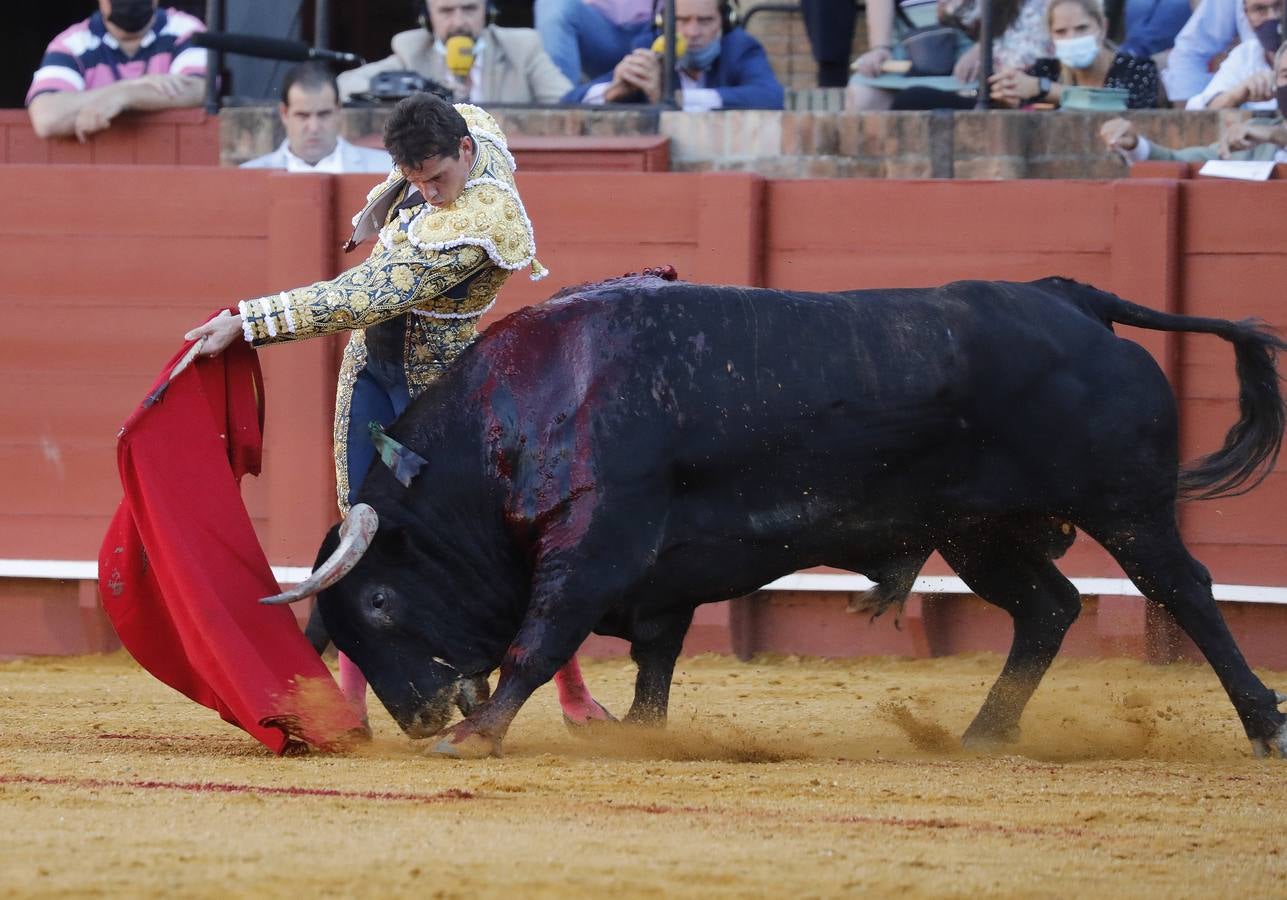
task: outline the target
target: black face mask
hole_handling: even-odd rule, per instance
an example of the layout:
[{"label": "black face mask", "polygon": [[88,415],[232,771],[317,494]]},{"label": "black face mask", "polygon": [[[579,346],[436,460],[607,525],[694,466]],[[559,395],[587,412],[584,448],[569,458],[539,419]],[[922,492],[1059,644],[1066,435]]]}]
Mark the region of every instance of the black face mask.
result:
[{"label": "black face mask", "polygon": [[1272,19],[1261,23],[1255,30],[1255,34],[1267,55],[1273,55],[1278,49],[1281,43],[1280,24],[1280,19]]},{"label": "black face mask", "polygon": [[129,34],[135,34],[145,29],[152,21],[155,10],[152,0],[112,0],[111,11],[107,20]]},{"label": "black face mask", "polygon": [[1276,89],[1276,98],[1279,114],[1287,118],[1287,85],[1279,85]]}]

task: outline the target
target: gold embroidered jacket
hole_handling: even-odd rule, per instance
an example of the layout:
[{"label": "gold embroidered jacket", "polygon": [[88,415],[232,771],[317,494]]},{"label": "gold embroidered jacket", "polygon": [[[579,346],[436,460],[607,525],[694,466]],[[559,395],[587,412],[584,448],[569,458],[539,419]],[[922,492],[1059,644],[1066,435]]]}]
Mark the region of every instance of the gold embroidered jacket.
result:
[{"label": "gold embroidered jacket", "polygon": [[515,164],[499,126],[487,112],[468,104],[457,104],[478,150],[460,199],[439,209],[424,203],[406,210],[395,208],[405,196],[407,183],[397,168],[368,195],[368,203],[355,218],[350,248],[378,231],[379,238],[368,260],[333,279],[239,303],[245,339],[257,346],[349,330],[352,334],[342,362],[337,393],[335,439],[338,491],[342,511],[347,509],[348,477],[345,463],[350,401],[356,376],[366,365],[368,350],[365,330],[400,316],[407,317],[401,330],[401,363],[413,398],[429,384],[477,337],[477,321],[494,303],[500,287],[513,271],[530,265],[534,281],[547,273],[536,259],[533,230],[515,186]]},{"label": "gold embroidered jacket", "polygon": [[[427,204],[384,214],[377,245],[368,259],[334,279],[240,303],[245,338],[256,346],[372,326],[397,316],[408,315],[404,364],[413,393],[438,374],[422,370],[425,365],[446,365],[431,348],[445,323],[458,333],[460,323],[476,321],[493,304],[500,287],[512,271],[531,265],[534,279],[546,274],[536,260],[532,227],[515,187],[513,161],[496,121],[480,108],[461,103],[457,108],[465,118],[479,150],[459,200],[439,209]],[[357,240],[372,232],[372,216],[390,210],[405,193],[407,182],[396,169],[369,195],[367,207],[354,219]]]}]

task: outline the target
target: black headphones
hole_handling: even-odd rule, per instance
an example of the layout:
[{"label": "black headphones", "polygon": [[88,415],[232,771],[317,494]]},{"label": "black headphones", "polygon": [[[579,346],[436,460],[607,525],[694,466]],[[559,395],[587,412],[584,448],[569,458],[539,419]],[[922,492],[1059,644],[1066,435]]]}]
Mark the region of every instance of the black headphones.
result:
[{"label": "black headphones", "polygon": [[[739,25],[740,16],[737,8],[731,0],[719,0],[718,9],[721,21],[722,32],[726,33]],[[655,31],[660,34],[664,27],[664,0],[657,0],[654,6],[654,16],[653,23]]]},{"label": "black headphones", "polygon": [[[417,21],[420,26],[432,32],[428,11],[429,0],[415,0],[415,6],[418,11],[417,16]],[[499,10],[494,0],[486,0],[486,21],[488,25],[494,24],[499,14]]]}]

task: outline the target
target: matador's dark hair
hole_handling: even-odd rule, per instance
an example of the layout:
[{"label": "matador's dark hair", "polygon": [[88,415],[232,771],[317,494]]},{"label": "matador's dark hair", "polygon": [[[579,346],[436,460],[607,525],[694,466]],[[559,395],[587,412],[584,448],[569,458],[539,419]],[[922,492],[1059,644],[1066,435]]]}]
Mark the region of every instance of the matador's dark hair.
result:
[{"label": "matador's dark hair", "polygon": [[420,92],[404,99],[396,104],[385,126],[383,135],[385,147],[396,165],[414,169],[419,167],[426,159],[434,157],[458,158],[461,139],[469,134],[465,120],[450,102],[434,94]]}]

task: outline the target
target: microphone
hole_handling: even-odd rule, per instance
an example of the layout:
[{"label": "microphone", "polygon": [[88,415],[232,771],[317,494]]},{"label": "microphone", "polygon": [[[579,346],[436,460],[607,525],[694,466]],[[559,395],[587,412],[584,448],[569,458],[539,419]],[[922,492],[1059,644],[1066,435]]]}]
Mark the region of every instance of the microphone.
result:
[{"label": "microphone", "polygon": [[[682,35],[676,33],[674,45],[674,57],[677,59],[685,55],[687,49],[686,40]],[[664,56],[665,52],[665,40],[664,35],[656,38],[651,47],[652,52],[660,56]]]},{"label": "microphone", "polygon": [[195,33],[190,40],[193,45],[224,52],[268,59],[298,62],[320,60],[348,66],[360,66],[366,61],[356,54],[315,48],[301,41],[238,33],[205,31]]},{"label": "microphone", "polygon": [[449,71],[458,78],[462,79],[469,75],[473,67],[475,41],[467,35],[453,35],[445,40],[445,63]]}]

